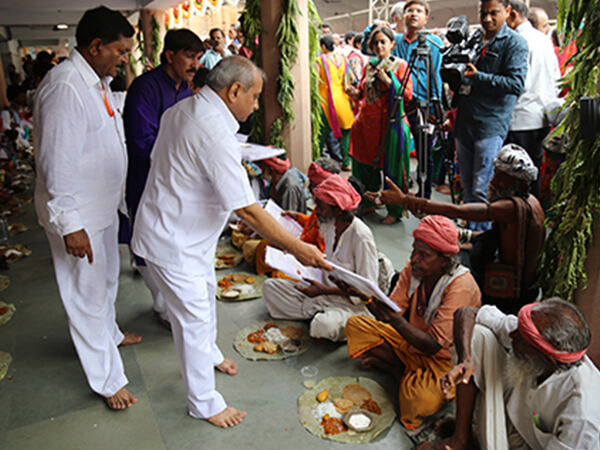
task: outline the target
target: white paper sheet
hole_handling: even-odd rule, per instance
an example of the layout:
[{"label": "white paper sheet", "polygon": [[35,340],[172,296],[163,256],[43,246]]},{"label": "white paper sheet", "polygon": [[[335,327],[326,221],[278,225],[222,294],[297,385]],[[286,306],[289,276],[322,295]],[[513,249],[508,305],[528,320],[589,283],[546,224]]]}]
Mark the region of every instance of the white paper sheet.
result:
[{"label": "white paper sheet", "polygon": [[335,269],[331,272],[328,272],[328,275],[345,282],[359,291],[384,303],[396,312],[402,312],[401,308],[379,289],[378,285],[370,280],[365,278],[342,267],[331,262],[328,263]]},{"label": "white paper sheet", "polygon": [[322,283],[323,281],[323,271],[320,269],[312,267],[307,267],[302,264],[291,254],[282,252],[281,250],[268,246],[266,248],[265,261],[268,265],[282,272],[292,278],[296,279],[305,284],[310,284],[303,280],[306,279],[310,279]]},{"label": "white paper sheet", "polygon": [[283,209],[276,203],[272,200],[270,198],[264,206],[265,211],[275,218],[278,223],[295,237],[300,239],[303,229],[301,225],[293,219],[289,217],[282,215]]},{"label": "white paper sheet", "polygon": [[240,146],[242,154],[242,159],[248,161],[258,161],[280,155],[285,153],[285,150],[280,148],[269,147],[257,144],[247,142],[248,136],[237,133],[236,136],[237,140],[240,142]]}]

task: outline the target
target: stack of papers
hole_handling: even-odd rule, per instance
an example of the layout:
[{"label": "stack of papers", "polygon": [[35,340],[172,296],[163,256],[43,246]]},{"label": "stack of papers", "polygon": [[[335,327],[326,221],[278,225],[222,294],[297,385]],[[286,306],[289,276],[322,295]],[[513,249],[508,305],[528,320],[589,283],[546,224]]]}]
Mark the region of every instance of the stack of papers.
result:
[{"label": "stack of papers", "polygon": [[240,143],[240,146],[242,154],[242,159],[248,161],[258,161],[281,155],[285,153],[285,150],[280,148],[270,147],[265,146],[246,142],[249,137],[238,133],[236,137]]},{"label": "stack of papers", "polygon": [[293,219],[287,216],[283,216],[282,214],[284,211],[277,203],[270,199],[269,199],[264,206],[265,211],[275,218],[278,223],[295,237],[300,239],[303,229],[301,225]]}]

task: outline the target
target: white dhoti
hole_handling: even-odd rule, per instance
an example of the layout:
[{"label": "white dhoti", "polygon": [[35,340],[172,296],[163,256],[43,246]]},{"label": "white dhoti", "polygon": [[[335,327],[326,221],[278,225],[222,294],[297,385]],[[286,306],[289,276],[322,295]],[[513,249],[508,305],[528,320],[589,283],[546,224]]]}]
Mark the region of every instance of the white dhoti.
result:
[{"label": "white dhoti", "polygon": [[93,254],[93,264],[89,264],[87,258],[74,257],[66,252],[63,236],[46,231],[51,250],[55,273],[61,299],[68,317],[70,334],[89,384],[93,391],[105,397],[110,397],[128,383],[118,348],[124,337],[116,322],[115,303],[118,285],[119,261],[117,231],[119,222],[115,220],[112,225],[102,230],[88,234]]},{"label": "white dhoti", "polygon": [[165,299],[174,341],[187,394],[189,413],[192,417],[206,419],[223,411],[227,407],[223,397],[215,390],[215,367],[223,362],[224,358],[216,343],[217,330],[216,323],[216,287],[213,276],[185,274],[165,269],[147,261],[147,267],[156,281]]},{"label": "white dhoti", "polygon": [[153,308],[156,313],[163,319],[168,321],[168,316],[166,303],[163,295],[159,288],[158,283],[152,274],[146,266],[139,265],[137,269],[151,293],[153,298]]},{"label": "white dhoti", "polygon": [[316,338],[323,338],[335,341],[345,341],[345,325],[349,318],[356,315],[372,316],[366,307],[362,302],[355,304],[346,297],[326,295],[311,298],[297,290],[294,286],[300,284],[291,280],[277,279],[271,279],[266,281],[263,287],[263,295],[270,314],[273,318],[300,320],[312,319],[310,325],[310,336]]}]

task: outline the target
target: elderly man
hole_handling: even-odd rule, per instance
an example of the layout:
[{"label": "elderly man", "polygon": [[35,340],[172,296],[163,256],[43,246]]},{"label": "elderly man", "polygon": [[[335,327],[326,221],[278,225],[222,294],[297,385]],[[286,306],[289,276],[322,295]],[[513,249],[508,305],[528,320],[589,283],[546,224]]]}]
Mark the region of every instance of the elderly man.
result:
[{"label": "elderly man", "polygon": [[550,34],[551,28],[547,12],[543,8],[537,7],[533,7],[529,10],[528,19],[534,28],[546,35]]},{"label": "elderly man", "polygon": [[480,306],[480,292],[469,270],[458,263],[458,232],[451,220],[441,216],[426,216],[413,233],[413,250],[390,297],[403,310],[398,314],[382,303],[367,301],[370,310],[377,319],[356,316],[349,319],[346,328],[350,358],[362,358],[361,369],[375,368],[387,371],[395,377],[399,383],[400,422],[409,430],[416,430],[422,423],[422,418],[437,412],[446,402],[439,385],[441,379],[452,366],[449,349],[453,345],[452,332],[454,311],[463,306]]},{"label": "elderly man", "polygon": [[207,85],[195,96],[178,103],[164,113],[152,156],[153,161],[138,211],[132,242],[133,252],[144,258],[165,299],[188,399],[189,414],[221,427],[234,426],[242,421],[247,413],[228,406],[215,388],[214,368],[231,375],[237,374],[237,366],[231,358],[225,359],[216,343],[216,286],[213,261],[219,236],[232,211],[258,232],[280,247],[293,253],[305,264],[331,269],[317,248],[301,242],[281,228],[274,219],[257,204],[241,161],[241,151],[235,135],[239,121],[244,121],[258,106],[258,100],[263,86],[264,74],[248,59],[234,55],[220,61],[207,77]]},{"label": "elderly man", "polygon": [[[493,226],[491,230],[476,236],[473,240],[473,247],[470,258],[470,266],[483,294],[483,303],[494,304],[506,313],[516,313],[522,305],[536,299],[539,294],[539,289],[535,287],[541,252],[545,239],[544,214],[539,202],[534,196],[529,194],[529,186],[536,178],[538,172],[526,151],[518,146],[512,144],[503,147],[494,160],[495,172],[488,189],[488,202],[459,205],[430,201],[405,195],[396,185],[381,194],[367,193],[367,197],[373,200],[403,206],[415,213],[441,214],[451,218],[459,218],[475,221],[492,220]],[[465,229],[463,240],[469,242],[476,233]]]},{"label": "elderly man", "polygon": [[[561,76],[558,63],[551,40],[543,33],[535,29],[527,19],[528,13],[528,8],[524,0],[510,0],[511,10],[506,22],[508,26],[516,31],[527,40],[528,48],[528,70],[523,92],[516,101],[505,143],[514,143],[519,145],[527,151],[539,171],[541,167],[544,151],[542,147],[542,141],[550,130],[550,125],[545,116],[545,112],[549,112],[558,105],[558,81]],[[532,184],[532,192],[539,200],[540,196],[540,179],[539,174],[537,178]]]},{"label": "elderly man", "polygon": [[[366,224],[351,213],[360,204],[361,198],[347,180],[334,173],[314,189],[317,216],[321,234],[325,241],[325,253],[330,261],[375,282],[377,281],[378,263],[376,245],[371,231]],[[343,341],[345,337],[344,329],[347,319],[355,315],[370,315],[365,305],[355,298],[350,300],[330,279],[324,279],[323,284],[310,280],[308,287],[289,280],[278,279],[266,281],[263,287],[263,294],[268,310],[272,317],[279,319],[310,319],[310,335],[315,338],[323,338],[335,341]]]},{"label": "elderly man", "polygon": [[[161,65],[135,79],[128,90],[124,112],[125,133],[129,160],[126,194],[127,205],[129,212],[129,227],[125,232],[129,244],[133,223],[150,169],[150,157],[158,132],[160,120],[163,112],[179,101],[194,94],[187,84],[194,78],[199,65],[198,59],[203,48],[201,41],[195,33],[186,29],[168,30],[164,40],[164,47],[161,56]],[[164,324],[168,324],[166,306],[155,281],[151,277],[143,259],[133,255],[138,270],[152,294],[154,303],[154,310],[158,320]]]},{"label": "elderly man", "polygon": [[554,297],[540,303],[528,304],[520,310],[517,317],[503,314],[494,306],[484,306],[479,310],[465,307],[455,313],[455,341],[459,361],[442,380],[441,387],[447,393],[457,386],[457,412],[455,433],[450,440],[435,445],[427,443],[420,445],[420,449],[435,448],[469,449],[474,448],[472,441],[473,418],[480,448],[501,450],[509,448],[554,449],[600,449],[600,372],[585,354],[591,339],[591,332],[582,314],[574,305]]},{"label": "elderly man", "polygon": [[91,389],[106,399],[108,406],[113,409],[125,409],[138,400],[123,387],[128,383],[117,346],[140,342],[141,337],[120,331],[115,318],[115,302],[117,294],[119,267],[117,209],[125,211],[124,197],[127,160],[121,116],[114,108],[114,99],[108,84],[111,77],[116,75],[120,65],[127,62],[134,30],[121,13],[102,7],[86,11],[76,28],[77,46],[68,59],[48,73],[37,90],[34,113],[37,177],[35,197],[36,213],[49,241],[59,292],[69,320],[70,333]]}]

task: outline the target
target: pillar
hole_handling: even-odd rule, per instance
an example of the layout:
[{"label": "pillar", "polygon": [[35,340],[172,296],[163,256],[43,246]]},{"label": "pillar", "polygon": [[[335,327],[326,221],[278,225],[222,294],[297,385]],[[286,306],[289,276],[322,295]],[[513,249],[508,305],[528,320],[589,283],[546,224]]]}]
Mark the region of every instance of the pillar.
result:
[{"label": "pillar", "polygon": [[164,15],[162,11],[143,9],[140,12],[140,24],[143,35],[144,43],[144,57],[154,65],[153,52],[156,44],[153,39],[152,20],[153,16],[158,21],[160,29],[160,34],[164,37]]}]

